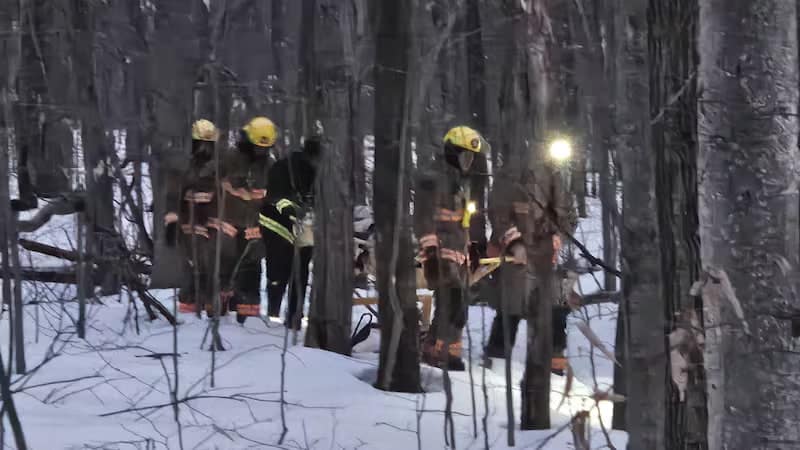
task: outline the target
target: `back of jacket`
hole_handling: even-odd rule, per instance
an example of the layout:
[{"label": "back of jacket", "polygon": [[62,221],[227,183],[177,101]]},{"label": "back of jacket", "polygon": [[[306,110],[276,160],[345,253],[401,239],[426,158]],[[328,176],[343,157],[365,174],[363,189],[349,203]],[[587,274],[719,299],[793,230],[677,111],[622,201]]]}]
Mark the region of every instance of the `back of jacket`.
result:
[{"label": "back of jacket", "polygon": [[300,152],[292,152],[287,156],[277,161],[271,168],[268,175],[267,197],[269,202],[274,203],[280,200],[287,199],[304,206],[309,207],[313,205],[314,186],[316,171],[304,153]]},{"label": "back of jacket", "polygon": [[220,170],[221,188],[223,200],[223,220],[240,229],[258,227],[258,218],[261,207],[267,195],[268,173],[274,161],[272,154],[253,156],[234,148],[229,150],[223,159]]}]

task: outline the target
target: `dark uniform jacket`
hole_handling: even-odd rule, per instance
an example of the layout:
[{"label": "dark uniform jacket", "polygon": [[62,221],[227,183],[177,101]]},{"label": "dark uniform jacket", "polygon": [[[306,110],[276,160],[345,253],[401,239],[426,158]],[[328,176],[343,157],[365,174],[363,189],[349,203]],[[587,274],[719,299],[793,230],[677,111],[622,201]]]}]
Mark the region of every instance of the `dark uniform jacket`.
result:
[{"label": "dark uniform jacket", "polygon": [[261,226],[289,242],[294,244],[294,226],[298,219],[302,220],[301,216],[313,206],[314,186],[316,171],[304,152],[292,152],[287,156],[277,161],[271,168],[268,175],[267,201],[263,206],[260,221]]},{"label": "dark uniform jacket", "polygon": [[[259,214],[263,203],[267,195],[268,172],[275,159],[271,153],[254,157],[235,148],[228,151],[222,161],[220,174],[223,206],[223,227],[229,232],[246,234],[247,239],[256,239],[260,237],[259,224]],[[234,227],[235,231],[229,227]]]},{"label": "dark uniform jacket", "polygon": [[477,201],[483,185],[483,178],[473,173],[464,173],[440,159],[436,159],[430,169],[422,171],[418,176],[415,184],[414,211],[414,225],[415,233],[423,252],[420,259],[427,260],[432,254],[424,249],[438,245],[438,257],[448,264],[437,264],[443,271],[437,274],[435,265],[425,264],[426,277],[429,288],[434,288],[441,283],[452,286],[461,286],[467,273],[464,269],[467,258],[468,246],[470,242],[483,242],[482,229],[478,224],[480,212],[476,211],[468,221],[466,229],[464,223],[467,206],[470,202]]},{"label": "dark uniform jacket", "polygon": [[558,174],[545,166],[534,169],[511,168],[499,171],[495,178],[489,197],[489,216],[492,227],[491,242],[509,255],[512,246],[518,243],[526,246],[527,266],[506,264],[497,271],[503,286],[502,306],[510,315],[523,315],[531,289],[535,289],[542,277],[547,276],[543,271],[547,268],[552,268],[556,256],[554,252],[554,237],[565,231],[572,234],[578,221],[571,195],[564,188]]}]

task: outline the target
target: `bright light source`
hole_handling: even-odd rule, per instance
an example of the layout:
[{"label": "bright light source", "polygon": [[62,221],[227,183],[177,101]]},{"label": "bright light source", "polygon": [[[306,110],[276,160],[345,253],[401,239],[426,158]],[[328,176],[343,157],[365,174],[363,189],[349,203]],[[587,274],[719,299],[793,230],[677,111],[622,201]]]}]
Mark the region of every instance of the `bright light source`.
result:
[{"label": "bright light source", "polygon": [[469,214],[473,214],[477,211],[477,207],[475,202],[473,201],[472,201],[467,204],[467,211]]},{"label": "bright light source", "polygon": [[550,143],[549,152],[550,156],[558,162],[562,162],[567,160],[571,157],[572,153],[572,145],[568,140],[564,139],[557,139]]}]

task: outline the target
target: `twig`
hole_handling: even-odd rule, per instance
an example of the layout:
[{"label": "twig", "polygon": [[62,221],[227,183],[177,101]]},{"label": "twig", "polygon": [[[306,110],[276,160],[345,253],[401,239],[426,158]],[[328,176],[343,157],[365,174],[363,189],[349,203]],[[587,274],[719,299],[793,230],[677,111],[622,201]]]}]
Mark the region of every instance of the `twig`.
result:
[{"label": "twig", "polygon": [[[489,450],[490,446],[489,441],[488,423],[489,411],[489,400],[488,389],[486,381],[486,365],[488,362],[488,357],[486,357],[481,369],[482,383],[482,388],[484,403],[484,414],[482,419],[482,423],[484,438],[484,445],[486,450]],[[485,323],[486,317],[485,312],[486,306],[481,304],[481,339],[482,349],[486,350],[486,331]]]}]

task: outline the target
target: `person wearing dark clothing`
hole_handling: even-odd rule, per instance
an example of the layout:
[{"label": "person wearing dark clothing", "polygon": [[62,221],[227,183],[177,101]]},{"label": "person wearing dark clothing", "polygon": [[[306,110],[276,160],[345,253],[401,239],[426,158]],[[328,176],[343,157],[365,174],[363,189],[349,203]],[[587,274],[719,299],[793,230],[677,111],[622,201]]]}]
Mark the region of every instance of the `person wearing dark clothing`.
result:
[{"label": "person wearing dark clothing", "polygon": [[259,224],[259,214],[267,192],[268,172],[274,161],[272,150],[277,138],[277,128],[272,121],[264,117],[256,117],[243,127],[236,147],[228,151],[222,162],[220,175],[223,206],[223,217],[213,221],[211,226],[229,236],[233,241],[233,248],[226,252],[226,258],[221,263],[221,284],[231,286],[234,293],[230,308],[237,311],[237,321],[243,324],[247,317],[260,315],[261,260],[265,256]]},{"label": "person wearing dark clothing", "polygon": [[546,164],[540,164],[525,171],[515,167],[509,167],[497,176],[489,197],[490,217],[493,233],[490,242],[492,253],[503,254],[511,259],[510,263],[503,264],[493,277],[499,286],[493,304],[497,311],[485,352],[485,358],[505,358],[504,320],[508,320],[510,344],[513,348],[519,322],[523,318],[532,316],[539,302],[552,303],[553,345],[546,345],[559,361],[563,360],[563,352],[566,346],[566,318],[570,310],[563,308],[563,295],[558,295],[556,263],[561,241],[559,233],[563,231],[574,232],[577,220],[571,196],[564,188],[560,180]]},{"label": "person wearing dark clothing", "polygon": [[420,254],[426,285],[434,291],[435,309],[430,332],[422,344],[422,360],[432,366],[445,367],[449,370],[464,370],[464,362],[462,358],[462,332],[467,320],[467,299],[464,293],[468,279],[471,242],[479,243],[486,240],[479,227],[475,226],[478,220],[476,196],[480,189],[476,182],[474,161],[480,156],[484,141],[478,132],[465,126],[459,126],[451,129],[445,136],[443,150],[431,167],[418,175],[415,188],[414,230],[420,246]]},{"label": "person wearing dark clothing", "polygon": [[[216,232],[208,227],[209,220],[217,215],[218,203],[218,194],[216,190],[216,172],[213,158],[216,144],[219,134],[214,124],[207,120],[202,119],[195,122],[192,127],[192,152],[189,164],[171,186],[167,196],[168,209],[164,219],[166,227],[166,240],[168,245],[178,245],[185,263],[187,276],[179,292],[179,311],[183,312],[200,313],[204,308],[209,314],[213,312],[213,294],[214,290],[213,275],[216,253]],[[220,296],[224,306],[229,296],[223,291]]]},{"label": "person wearing dark clothing", "polygon": [[270,170],[268,178],[268,196],[259,218],[263,240],[267,254],[266,264],[267,278],[268,312],[269,316],[275,318],[279,317],[283,296],[290,285],[288,310],[285,325],[299,330],[303,312],[303,304],[309,276],[309,266],[313,252],[313,234],[311,217],[314,195],[314,185],[320,148],[319,139],[310,139],[305,141],[302,152],[293,152],[276,162]]}]

